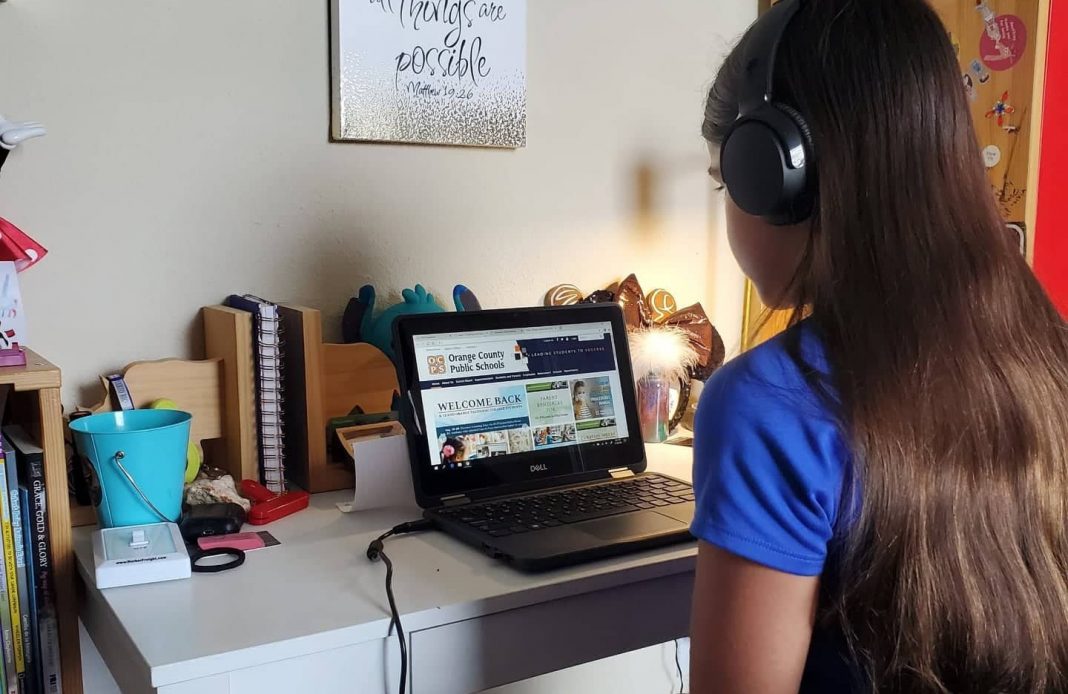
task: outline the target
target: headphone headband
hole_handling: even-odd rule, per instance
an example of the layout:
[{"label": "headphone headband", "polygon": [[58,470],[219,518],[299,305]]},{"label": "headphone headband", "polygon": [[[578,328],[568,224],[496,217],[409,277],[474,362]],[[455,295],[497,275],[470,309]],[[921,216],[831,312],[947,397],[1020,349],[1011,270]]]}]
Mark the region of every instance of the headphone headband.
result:
[{"label": "headphone headband", "polygon": [[779,46],[791,22],[802,7],[803,0],[782,0],[762,16],[748,33],[744,49],[742,85],[739,91],[738,117],[724,138],[720,148],[720,169],[730,197],[744,211],[776,225],[794,224],[808,219],[813,211],[816,188],[816,172],[812,162],[813,145],[808,126],[802,114],[790,106],[774,99],[774,69]]},{"label": "headphone headband", "polygon": [[739,106],[739,115],[744,116],[754,111],[762,105],[773,101],[774,91],[774,70],[778,49],[789,25],[801,8],[802,0],[782,0],[770,8],[756,23],[750,33],[745,51],[745,73],[744,88]]}]

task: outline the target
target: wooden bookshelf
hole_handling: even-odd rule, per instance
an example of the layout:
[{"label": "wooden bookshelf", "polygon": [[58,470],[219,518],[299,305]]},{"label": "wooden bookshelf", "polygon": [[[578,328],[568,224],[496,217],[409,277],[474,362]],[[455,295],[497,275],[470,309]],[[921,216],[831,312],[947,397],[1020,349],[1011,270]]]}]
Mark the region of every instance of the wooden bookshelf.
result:
[{"label": "wooden bookshelf", "polygon": [[92,506],[80,505],[71,496],[70,505],[70,510],[71,526],[78,527],[97,524],[97,517],[95,508]]},{"label": "wooden bookshelf", "polygon": [[61,370],[31,350],[26,350],[27,364],[23,367],[0,367],[0,387],[10,388],[5,415],[5,421],[22,424],[39,442],[44,452],[46,493],[48,500],[49,527],[60,639],[62,671],[62,686],[65,694],[81,694],[83,690],[78,625],[78,612],[75,594],[75,564],[71,536],[71,508],[69,497],[61,402]]}]

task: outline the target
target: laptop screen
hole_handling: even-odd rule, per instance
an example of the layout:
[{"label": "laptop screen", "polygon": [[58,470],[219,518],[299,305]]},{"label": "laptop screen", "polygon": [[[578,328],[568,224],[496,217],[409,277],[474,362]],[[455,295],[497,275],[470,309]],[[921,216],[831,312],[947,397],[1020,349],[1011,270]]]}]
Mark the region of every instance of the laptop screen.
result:
[{"label": "laptop screen", "polygon": [[423,406],[423,430],[433,434],[426,437],[432,466],[437,469],[492,464],[507,456],[539,450],[588,444],[607,446],[626,442],[631,423],[627,421],[610,321],[416,336],[414,342]]},{"label": "laptop screen", "polygon": [[428,488],[441,491],[485,487],[631,465],[635,462],[634,445],[640,444],[625,332],[617,306],[601,306],[575,310],[527,309],[522,311],[449,314],[401,319],[399,327],[405,386],[412,398],[416,435],[409,442],[420,472],[427,473]]}]

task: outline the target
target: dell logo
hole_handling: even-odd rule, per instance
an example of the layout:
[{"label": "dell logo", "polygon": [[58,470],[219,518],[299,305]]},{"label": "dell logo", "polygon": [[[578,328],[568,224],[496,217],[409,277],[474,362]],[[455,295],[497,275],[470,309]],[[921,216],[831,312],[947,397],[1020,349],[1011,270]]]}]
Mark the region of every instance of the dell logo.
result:
[{"label": "dell logo", "polygon": [[536,464],[530,466],[531,473],[542,472],[548,472],[548,464]]}]

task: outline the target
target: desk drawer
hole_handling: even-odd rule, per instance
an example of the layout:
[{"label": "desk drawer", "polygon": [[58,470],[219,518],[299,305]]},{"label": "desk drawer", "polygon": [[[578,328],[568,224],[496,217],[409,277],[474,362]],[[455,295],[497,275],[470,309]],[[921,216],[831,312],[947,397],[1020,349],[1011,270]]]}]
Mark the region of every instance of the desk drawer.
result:
[{"label": "desk drawer", "polygon": [[416,632],[411,635],[412,694],[467,694],[664,642],[688,635],[693,573],[686,573],[562,599]]},{"label": "desk drawer", "polygon": [[[291,694],[295,692],[321,693],[325,694],[353,692],[365,692],[373,694],[395,691],[397,684],[392,684],[387,690],[386,663],[390,656],[385,639],[302,656],[231,672],[229,694]],[[395,648],[396,640],[391,638],[388,648]],[[398,673],[394,665],[393,678]]]}]

